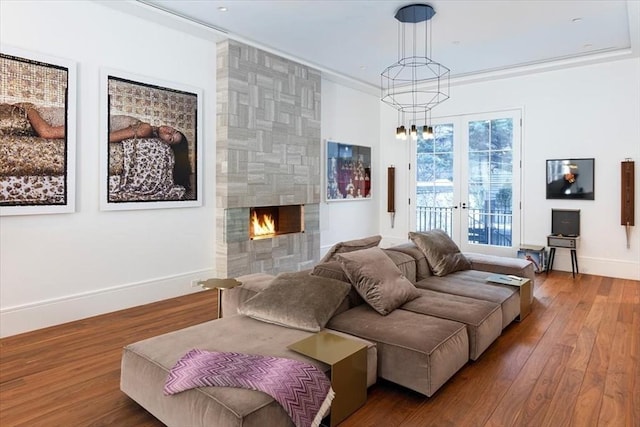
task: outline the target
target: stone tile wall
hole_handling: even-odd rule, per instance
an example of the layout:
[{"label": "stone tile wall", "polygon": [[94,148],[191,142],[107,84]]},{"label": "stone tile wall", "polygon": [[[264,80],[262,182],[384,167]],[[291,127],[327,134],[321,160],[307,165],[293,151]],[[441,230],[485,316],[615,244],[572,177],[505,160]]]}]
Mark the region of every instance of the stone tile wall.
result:
[{"label": "stone tile wall", "polygon": [[[216,190],[217,216],[216,221],[218,240],[216,266],[219,275],[228,277],[257,272],[275,273],[309,268],[320,257],[319,209],[321,182],[320,167],[321,157],[320,118],[321,76],[319,71],[236,41],[227,40],[217,45],[217,101]],[[305,204],[305,232],[280,236],[271,239],[249,240],[249,207]]]}]

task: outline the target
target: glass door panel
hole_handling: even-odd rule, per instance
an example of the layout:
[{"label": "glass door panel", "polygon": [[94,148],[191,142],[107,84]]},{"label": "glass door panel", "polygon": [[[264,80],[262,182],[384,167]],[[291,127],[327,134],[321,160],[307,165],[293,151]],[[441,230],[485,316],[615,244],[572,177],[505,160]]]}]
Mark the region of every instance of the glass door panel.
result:
[{"label": "glass door panel", "polygon": [[412,230],[423,231],[438,228],[448,233],[463,250],[506,255],[512,253],[512,249],[519,245],[519,214],[520,184],[519,154],[520,150],[520,111],[453,117],[433,123],[435,139],[416,141],[415,157],[412,162],[416,167],[414,189],[416,194],[410,225]]}]

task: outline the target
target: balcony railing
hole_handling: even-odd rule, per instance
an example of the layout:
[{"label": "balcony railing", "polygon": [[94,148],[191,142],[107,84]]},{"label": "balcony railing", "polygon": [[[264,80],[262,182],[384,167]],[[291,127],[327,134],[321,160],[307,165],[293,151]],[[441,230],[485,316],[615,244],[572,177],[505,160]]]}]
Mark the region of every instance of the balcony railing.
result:
[{"label": "balcony railing", "polygon": [[[498,246],[511,246],[512,240],[512,212],[509,210],[498,210],[488,211],[481,209],[464,209],[467,213],[467,233],[469,243],[484,244]],[[440,207],[416,206],[417,216],[416,227],[417,231],[427,231],[433,229],[442,229],[450,236],[452,236],[453,218],[455,207]]]}]

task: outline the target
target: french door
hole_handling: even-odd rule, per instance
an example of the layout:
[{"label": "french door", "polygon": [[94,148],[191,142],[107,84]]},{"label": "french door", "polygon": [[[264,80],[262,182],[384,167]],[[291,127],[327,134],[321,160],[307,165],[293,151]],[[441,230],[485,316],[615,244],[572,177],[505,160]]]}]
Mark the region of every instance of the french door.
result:
[{"label": "french door", "polygon": [[430,139],[419,139],[413,142],[412,157],[411,207],[410,230],[422,231],[438,228],[447,232],[463,251],[473,251],[498,255],[512,255],[514,248],[518,249],[520,232],[521,132],[521,114],[518,110],[443,118],[433,121],[434,137]]}]

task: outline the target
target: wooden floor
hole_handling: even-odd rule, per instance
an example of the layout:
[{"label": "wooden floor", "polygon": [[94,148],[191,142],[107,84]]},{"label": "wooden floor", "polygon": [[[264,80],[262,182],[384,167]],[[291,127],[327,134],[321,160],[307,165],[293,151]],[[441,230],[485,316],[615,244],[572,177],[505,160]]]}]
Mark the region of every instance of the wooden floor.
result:
[{"label": "wooden floor", "polygon": [[[432,397],[428,398],[387,382],[380,382],[370,389],[367,404],[340,426],[457,426],[640,426],[640,282],[580,274],[574,281],[569,273],[553,272],[536,278],[534,311],[522,322],[510,325],[503,334],[476,362],[468,364]],[[138,427],[163,425],[119,391],[121,347],[129,343],[215,318],[216,292],[203,292],[28,333],[0,340],[0,426],[133,426]]]}]

